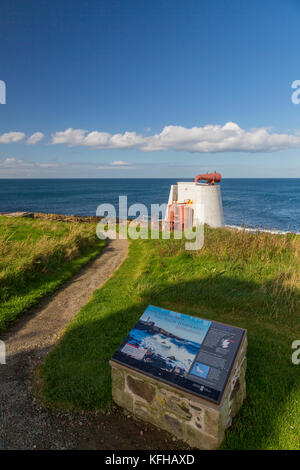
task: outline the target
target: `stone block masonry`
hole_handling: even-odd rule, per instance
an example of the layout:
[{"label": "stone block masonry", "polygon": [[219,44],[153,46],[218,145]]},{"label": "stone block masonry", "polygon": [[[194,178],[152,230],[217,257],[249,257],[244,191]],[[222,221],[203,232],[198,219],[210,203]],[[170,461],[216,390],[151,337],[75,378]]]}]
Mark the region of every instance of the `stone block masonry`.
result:
[{"label": "stone block masonry", "polygon": [[154,425],[169,432],[178,438],[184,441],[194,448],[205,449],[214,449],[220,446],[224,438],[226,428],[230,426],[233,418],[239,410],[246,396],[246,383],[245,378],[246,364],[247,337],[245,333],[220,403],[219,405],[165,383],[159,380],[120,364],[113,360],[110,360],[112,380],[112,394],[114,402],[129,411],[138,418]]}]

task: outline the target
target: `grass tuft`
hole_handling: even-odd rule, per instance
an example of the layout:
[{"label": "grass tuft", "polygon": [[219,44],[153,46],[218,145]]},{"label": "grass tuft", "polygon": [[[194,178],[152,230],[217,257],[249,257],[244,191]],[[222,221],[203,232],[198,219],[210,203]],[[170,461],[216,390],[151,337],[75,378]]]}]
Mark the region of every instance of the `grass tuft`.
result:
[{"label": "grass tuft", "polygon": [[0,300],[0,332],[4,331],[19,315],[33,305],[44,296],[57,288],[60,284],[68,279],[86,263],[98,254],[104,246],[104,242],[97,238],[95,232],[95,224],[88,224],[56,222],[45,220],[0,217]]}]

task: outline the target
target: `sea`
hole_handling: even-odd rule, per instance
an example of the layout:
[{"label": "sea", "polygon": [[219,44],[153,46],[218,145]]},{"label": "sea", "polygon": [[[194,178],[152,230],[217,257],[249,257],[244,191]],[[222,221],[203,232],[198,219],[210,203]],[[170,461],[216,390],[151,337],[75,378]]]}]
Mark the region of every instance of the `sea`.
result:
[{"label": "sea", "polygon": [[[119,196],[128,196],[128,206],[136,203],[145,204],[149,211],[151,204],[158,204],[167,203],[171,184],[175,184],[178,180],[183,181],[192,181],[192,179],[164,179],[159,179],[0,179],[0,212],[29,211],[83,216],[88,215],[96,215],[96,210],[99,205],[105,203],[113,204],[118,209]],[[300,179],[231,179],[227,178],[222,180],[221,185],[225,224],[231,226],[282,232],[300,232]]]}]

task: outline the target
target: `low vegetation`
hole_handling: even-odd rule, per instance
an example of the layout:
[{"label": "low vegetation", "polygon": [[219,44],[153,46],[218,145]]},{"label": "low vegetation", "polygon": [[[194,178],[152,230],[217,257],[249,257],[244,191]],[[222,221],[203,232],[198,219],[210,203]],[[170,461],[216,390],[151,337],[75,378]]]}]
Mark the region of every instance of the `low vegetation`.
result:
[{"label": "low vegetation", "polygon": [[247,398],[231,429],[227,431],[223,449],[300,449],[300,367],[291,363],[291,342],[300,338],[300,261],[299,257],[300,237],[292,235],[280,236],[266,233],[254,234],[223,229],[206,229],[204,248],[198,252],[185,252],[183,240],[137,240],[131,242],[129,256],[118,271],[102,288],[95,292],[91,300],[71,322],[58,346],[50,353],[40,371],[44,385],[43,394],[45,402],[53,407],[76,410],[92,410],[109,407],[111,403],[111,386],[109,360],[149,303],[177,311],[246,328],[248,332]]},{"label": "low vegetation", "polygon": [[95,224],[66,223],[32,219],[0,217],[0,300],[0,332],[4,331],[16,318],[43,297],[53,291],[64,281],[68,279],[86,263],[98,254],[105,243],[95,236]]}]

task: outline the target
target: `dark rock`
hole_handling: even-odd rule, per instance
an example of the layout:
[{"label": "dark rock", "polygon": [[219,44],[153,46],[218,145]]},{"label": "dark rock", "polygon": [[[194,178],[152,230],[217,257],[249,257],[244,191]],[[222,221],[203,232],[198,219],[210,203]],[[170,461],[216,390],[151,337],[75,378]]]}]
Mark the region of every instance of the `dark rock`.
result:
[{"label": "dark rock", "polygon": [[176,418],[170,415],[166,414],[164,416],[167,423],[171,428],[171,430],[176,436],[181,437],[182,437],[182,426],[180,421]]},{"label": "dark rock", "polygon": [[230,400],[231,401],[234,397],[240,388],[240,382],[238,378],[231,393]]},{"label": "dark rock", "polygon": [[130,390],[136,395],[144,399],[149,403],[151,403],[152,402],[155,395],[155,388],[151,385],[147,383],[145,383],[139,380],[134,379],[132,376],[128,375],[127,378],[127,384]]}]

